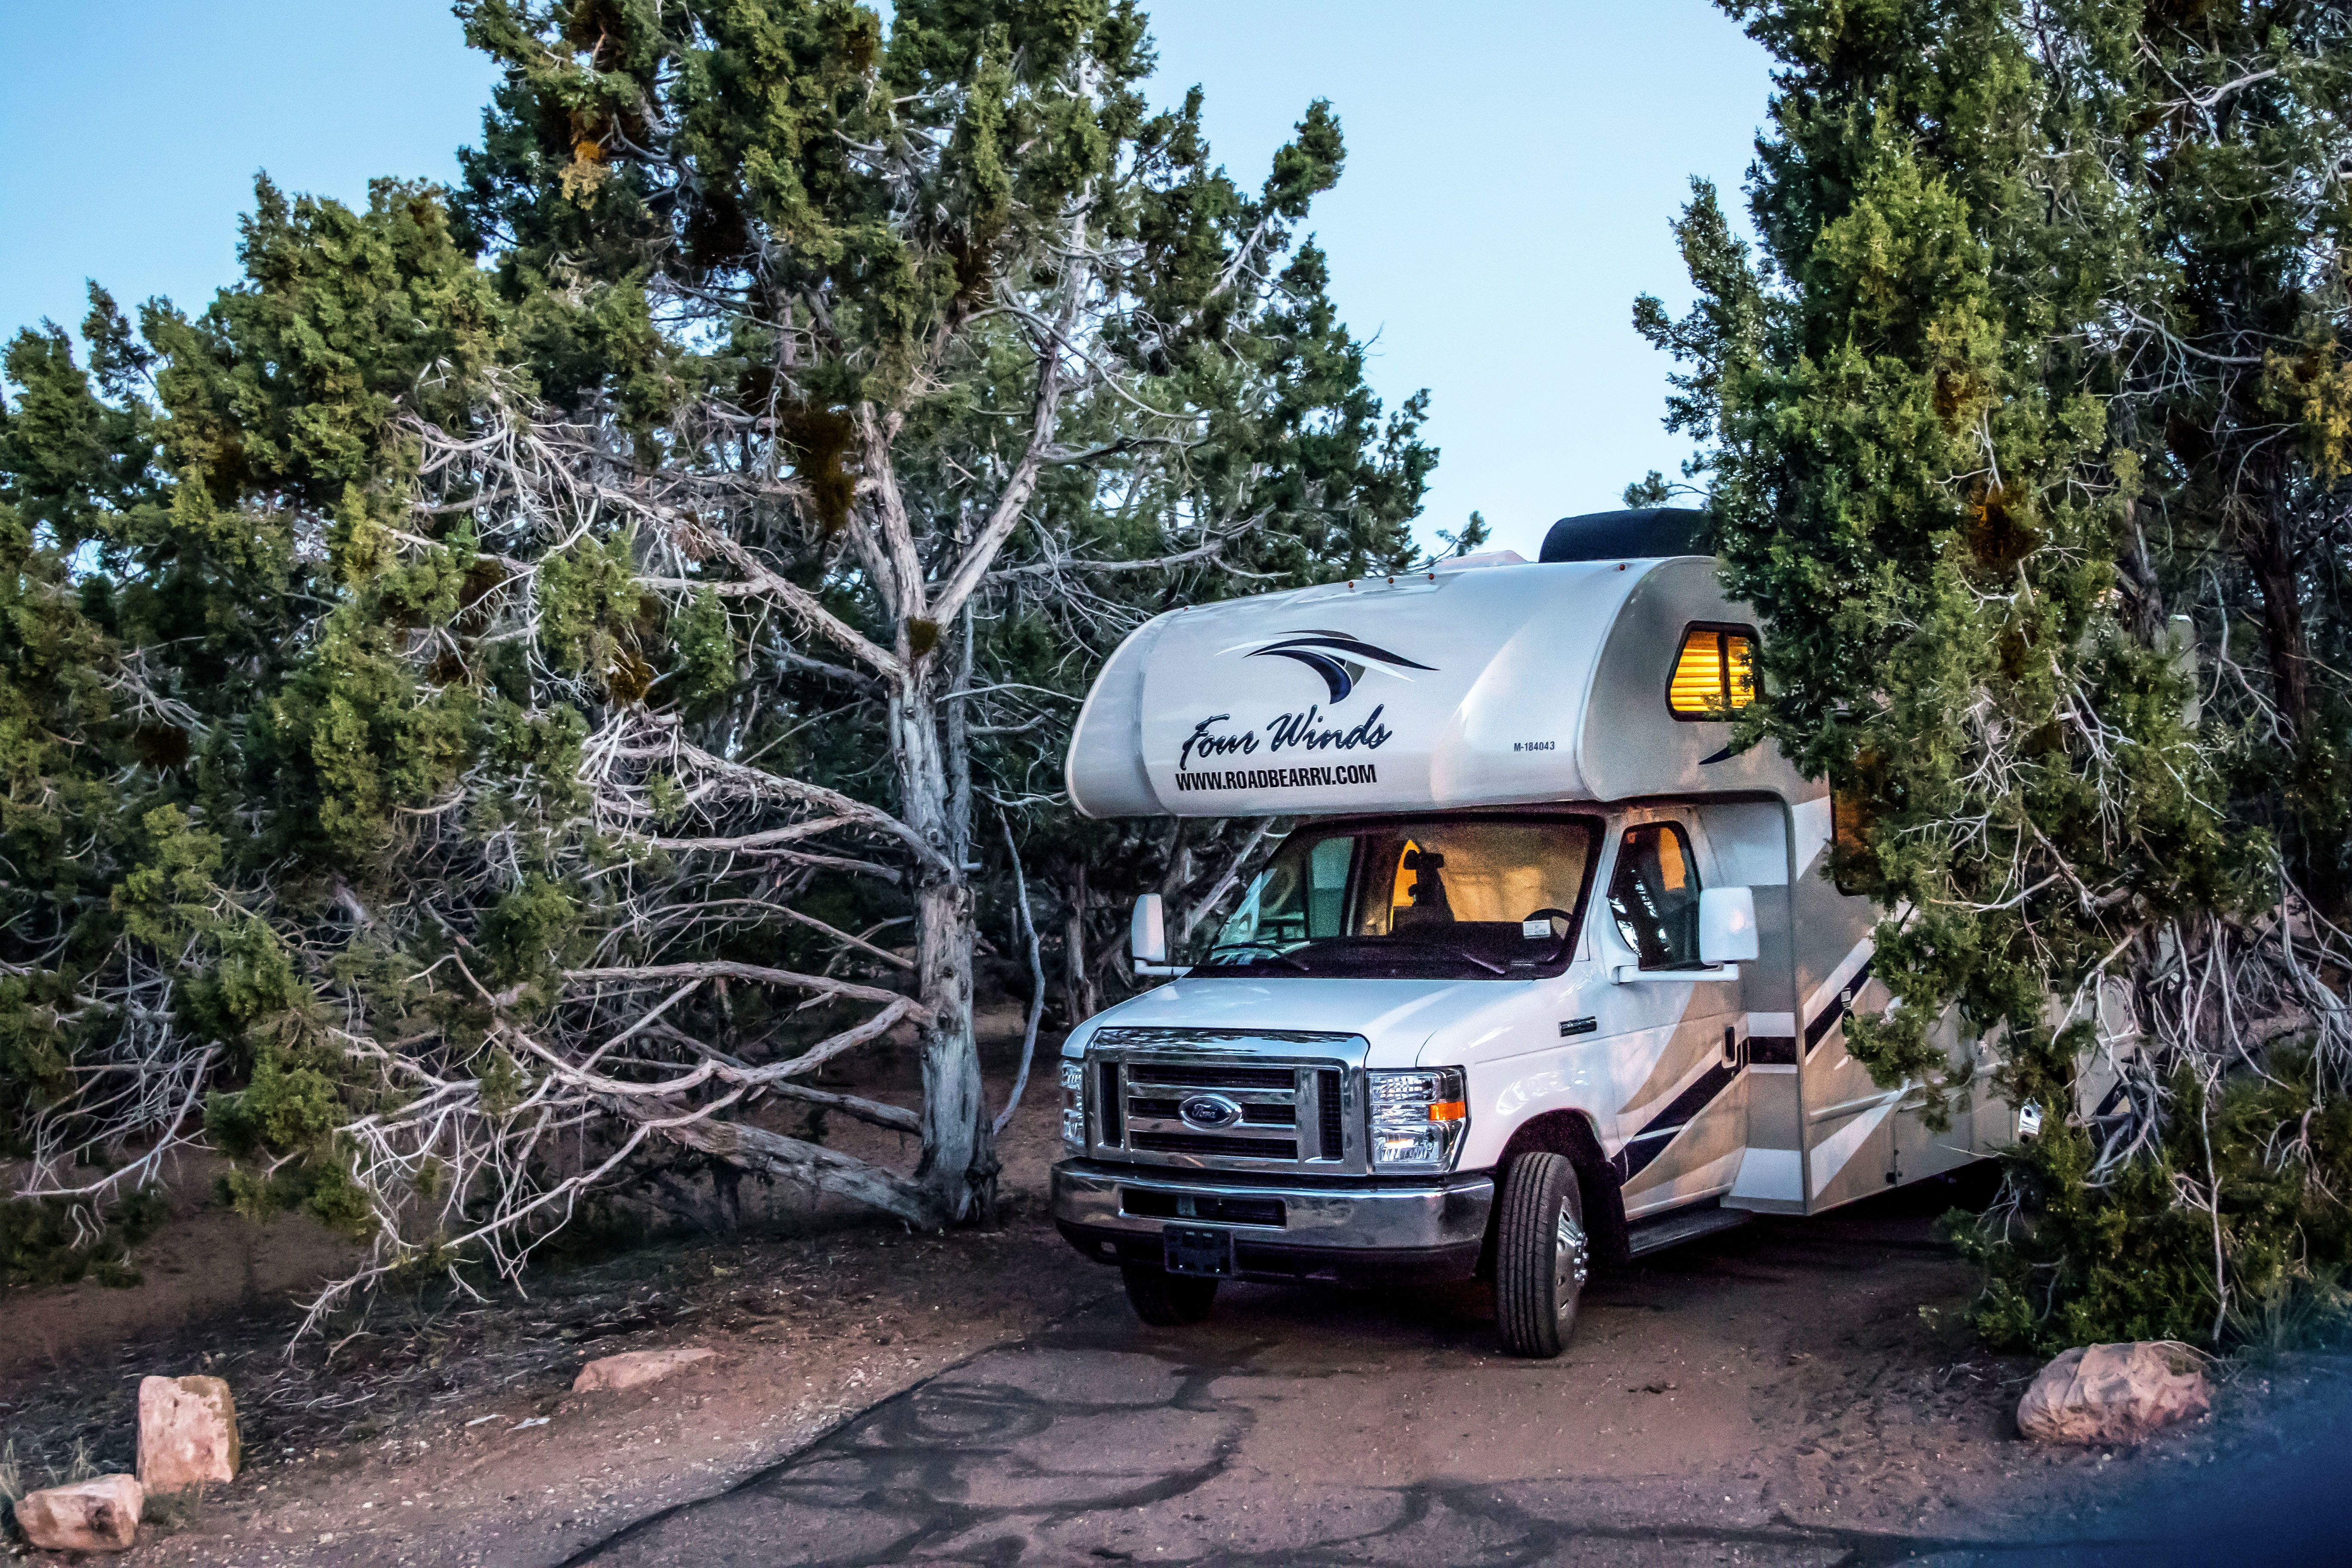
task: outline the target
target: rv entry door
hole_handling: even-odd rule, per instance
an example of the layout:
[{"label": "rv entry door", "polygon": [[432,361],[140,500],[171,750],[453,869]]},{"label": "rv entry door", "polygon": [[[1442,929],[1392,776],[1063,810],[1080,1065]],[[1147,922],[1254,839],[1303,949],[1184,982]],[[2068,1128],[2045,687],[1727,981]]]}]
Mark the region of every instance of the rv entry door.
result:
[{"label": "rv entry door", "polygon": [[1643,813],[1618,835],[1605,884],[1608,919],[1596,934],[1602,948],[1617,947],[1612,965],[1633,967],[1632,983],[1618,987],[1619,1017],[1631,1026],[1622,1037],[1619,1082],[1629,1089],[1616,1117],[1621,1146],[1614,1157],[1628,1217],[1673,1207],[1729,1188],[1746,1143],[1740,984],[1715,977],[1700,962],[1698,910],[1703,884],[1694,824],[1677,815]]}]

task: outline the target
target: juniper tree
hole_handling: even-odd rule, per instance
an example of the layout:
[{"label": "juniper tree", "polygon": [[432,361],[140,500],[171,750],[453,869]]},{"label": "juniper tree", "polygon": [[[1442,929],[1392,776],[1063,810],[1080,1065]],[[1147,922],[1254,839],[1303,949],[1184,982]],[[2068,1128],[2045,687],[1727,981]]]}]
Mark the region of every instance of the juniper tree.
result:
[{"label": "juniper tree", "polygon": [[[2000,1047],[2000,1087],[2063,1115],[2016,1171],[2034,1223],[1980,1238],[1995,1274],[1980,1321],[2011,1342],[2219,1332],[2232,1297],[2273,1287],[2305,1241],[2341,1260],[2344,1229],[2318,1177],[2283,1210],[2273,1177],[2342,1166],[2352,1147],[2301,1111],[2341,1110],[2352,1046],[2343,998],[2337,833],[2322,830],[2345,776],[2302,622],[2341,624],[2340,468],[2331,468],[2347,54],[2333,6],[2129,8],[1953,0],[1871,6],[1727,4],[1780,64],[1748,194],[1759,247],[1751,257],[1704,184],[1676,228],[1701,299],[1679,321],[1644,298],[1635,324],[1685,363],[1668,422],[1696,437],[1728,583],[1767,617],[1766,695],[1750,727],[1838,788],[1844,820],[1833,868],[1883,902],[1875,963],[1897,1005],[1853,1025],[1853,1048],[1885,1085],[1970,1093],[1929,1036],[1948,1009]],[[2303,1086],[2294,1116],[2221,1153],[2228,1068],[2257,1060]],[[2103,1055],[2121,1079],[2108,1103],[2075,1104],[2075,1066]]]},{"label": "juniper tree", "polygon": [[[55,334],[23,337],[1,473],[53,601],[95,618],[130,756],[142,723],[177,738],[117,766],[98,798],[116,829],[73,889],[30,895],[45,922],[92,945],[68,968],[20,923],[18,1025],[80,1021],[82,1089],[17,1088],[16,1127],[48,1151],[20,1190],[58,1193],[75,1156],[110,1167],[198,1136],[233,1156],[249,1205],[301,1204],[377,1241],[370,1272],[483,1255],[508,1268],[590,1194],[680,1162],[778,1176],[929,1226],[985,1210],[1003,1106],[983,1100],[971,1022],[979,925],[1018,956],[1051,913],[1021,866],[1087,865],[1096,889],[1217,889],[1262,824],[1184,839],[1067,822],[1059,744],[1094,663],[1142,616],[1186,598],[1403,565],[1428,466],[1419,398],[1384,413],[1297,226],[1343,162],[1337,118],[1313,104],[1260,184],[1238,184],[1209,158],[1197,90],[1172,111],[1148,110],[1144,19],[1129,5],[900,5],[889,26],[854,5],[773,0],[709,14],[581,3],[463,6],[468,35],[505,72],[457,191],[380,184],[365,212],[263,192],[245,234],[245,280],[194,319],[152,305],[140,330],[90,331],[86,371]],[[914,1107],[814,1086],[820,1068],[904,1026],[917,1030],[924,1094]],[[794,1104],[913,1136],[912,1172],[856,1160],[804,1134]],[[89,980],[110,963],[163,976],[154,1060],[127,1053],[134,1011]]]}]

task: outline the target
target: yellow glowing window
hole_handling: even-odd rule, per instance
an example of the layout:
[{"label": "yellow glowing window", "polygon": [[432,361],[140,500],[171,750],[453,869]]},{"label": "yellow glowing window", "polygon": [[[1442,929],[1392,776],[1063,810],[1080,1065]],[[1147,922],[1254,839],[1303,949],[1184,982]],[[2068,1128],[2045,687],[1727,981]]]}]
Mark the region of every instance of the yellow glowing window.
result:
[{"label": "yellow glowing window", "polygon": [[1671,711],[1679,718],[1718,718],[1754,700],[1753,640],[1746,634],[1721,629],[1693,628],[1685,634],[1672,676],[1668,696]]},{"label": "yellow glowing window", "polygon": [[1412,902],[1411,889],[1419,876],[1414,867],[1422,848],[1412,838],[1407,838],[1400,854],[1391,902],[1391,909],[1410,906]]}]

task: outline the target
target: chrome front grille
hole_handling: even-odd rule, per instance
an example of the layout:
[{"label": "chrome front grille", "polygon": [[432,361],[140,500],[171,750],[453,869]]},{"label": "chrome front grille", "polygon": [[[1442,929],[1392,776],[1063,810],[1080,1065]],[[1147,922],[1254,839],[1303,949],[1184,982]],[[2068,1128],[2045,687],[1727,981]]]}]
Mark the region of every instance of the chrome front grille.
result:
[{"label": "chrome front grille", "polygon": [[[1361,1173],[1365,1167],[1360,1096],[1362,1038],[1293,1032],[1239,1033],[1117,1028],[1101,1030],[1089,1044],[1087,1082],[1093,1091],[1089,1135],[1094,1152],[1142,1163],[1233,1170],[1333,1173]],[[1219,1103],[1227,1120],[1214,1124],[1185,1119],[1185,1103],[1205,1099]]]}]

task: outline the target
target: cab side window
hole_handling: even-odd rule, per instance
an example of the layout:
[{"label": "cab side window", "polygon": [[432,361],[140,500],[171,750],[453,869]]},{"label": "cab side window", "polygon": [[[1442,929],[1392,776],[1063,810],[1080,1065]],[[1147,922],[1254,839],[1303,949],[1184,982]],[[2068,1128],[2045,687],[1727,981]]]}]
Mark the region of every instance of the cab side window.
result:
[{"label": "cab side window", "polygon": [[1618,930],[1637,953],[1642,969],[1696,967],[1699,963],[1698,917],[1700,881],[1686,835],[1677,824],[1661,823],[1631,827],[1623,834],[1607,896]]},{"label": "cab side window", "polygon": [[1345,931],[1346,897],[1349,877],[1356,851],[1356,839],[1351,837],[1332,837],[1315,845],[1308,854],[1307,923],[1306,934],[1311,939],[1339,936]]}]

